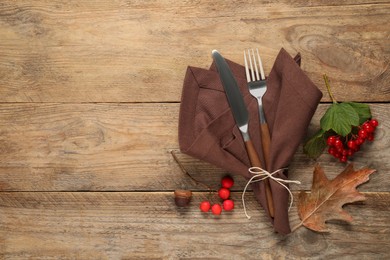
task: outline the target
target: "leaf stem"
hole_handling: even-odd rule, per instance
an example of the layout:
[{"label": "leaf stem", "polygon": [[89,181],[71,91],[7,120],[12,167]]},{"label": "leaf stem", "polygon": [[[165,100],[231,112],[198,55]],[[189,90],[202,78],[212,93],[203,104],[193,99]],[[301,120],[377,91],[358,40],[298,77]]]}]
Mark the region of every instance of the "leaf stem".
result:
[{"label": "leaf stem", "polygon": [[324,74],[323,76],[325,83],[325,84],[327,88],[328,93],[333,103],[337,103],[337,102],[332,93],[330,89],[329,79],[328,78],[326,74]]},{"label": "leaf stem", "polygon": [[295,231],[300,227],[303,225],[303,221],[301,222],[295,226],[291,229],[291,233]]}]

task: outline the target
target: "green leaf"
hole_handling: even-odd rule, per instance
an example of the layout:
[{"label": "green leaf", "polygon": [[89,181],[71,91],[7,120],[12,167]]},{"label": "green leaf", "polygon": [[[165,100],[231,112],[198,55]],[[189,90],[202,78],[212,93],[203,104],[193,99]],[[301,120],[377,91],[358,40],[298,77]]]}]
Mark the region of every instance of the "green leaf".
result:
[{"label": "green leaf", "polygon": [[369,105],[361,103],[351,102],[346,103],[350,105],[355,109],[359,116],[359,125],[363,124],[366,121],[372,117]]},{"label": "green leaf", "polygon": [[323,151],[326,147],[327,146],[326,141],[325,131],[321,129],[315,134],[304,144],[303,149],[304,153],[306,154],[310,157],[315,159],[316,158],[320,156]]},{"label": "green leaf", "polygon": [[352,126],[359,126],[359,115],[351,105],[347,103],[333,103],[328,109],[322,118],[320,122],[321,128],[325,131],[331,130],[331,129],[341,136],[346,136],[351,132]]}]

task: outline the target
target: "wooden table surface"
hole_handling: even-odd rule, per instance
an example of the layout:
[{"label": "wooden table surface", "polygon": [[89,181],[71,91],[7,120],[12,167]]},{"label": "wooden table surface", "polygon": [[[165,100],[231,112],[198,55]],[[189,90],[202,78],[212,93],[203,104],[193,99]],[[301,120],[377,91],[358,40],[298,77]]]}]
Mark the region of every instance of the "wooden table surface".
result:
[{"label": "wooden table surface", "polygon": [[[385,0],[365,1],[286,0],[276,1],[197,1],[193,0],[129,1],[124,0],[66,1],[53,0],[25,1],[3,0],[0,4],[0,259],[183,259],[294,259],[305,258],[328,259],[389,259],[390,233],[390,122],[390,2]],[[355,218],[351,224],[334,221],[328,224],[330,232],[323,234],[313,232],[303,227],[287,236],[275,234],[262,209],[249,191],[246,200],[251,220],[246,219],[240,198],[246,181],[237,175],[232,197],[236,202],[235,211],[216,217],[200,213],[198,203],[207,197],[207,192],[182,173],[170,154],[171,149],[178,149],[178,116],[183,79],[188,65],[205,68],[211,64],[211,50],[216,48],[231,60],[243,64],[243,49],[257,46],[262,53],[266,74],[270,70],[278,52],[283,47],[292,55],[302,53],[302,69],[325,94],[308,130],[313,133],[330,101],[322,77],[323,72],[329,76],[334,94],[339,101],[357,101],[369,103],[374,117],[380,122],[375,141],[361,150],[353,160],[356,168],[368,166],[377,170],[369,182],[359,188],[367,197],[366,201],[344,207]],[[302,185],[291,185],[296,197],[299,190],[310,190],[314,161],[307,158],[299,147],[290,167],[290,177],[301,181]],[[217,186],[224,171],[206,163],[179,153],[179,159],[192,175],[208,184]],[[190,207],[180,210],[174,204],[173,189],[190,188],[194,193]],[[317,160],[325,168],[328,178],[334,178],[345,166],[324,154]],[[290,213],[291,225],[299,223],[295,204]]]}]

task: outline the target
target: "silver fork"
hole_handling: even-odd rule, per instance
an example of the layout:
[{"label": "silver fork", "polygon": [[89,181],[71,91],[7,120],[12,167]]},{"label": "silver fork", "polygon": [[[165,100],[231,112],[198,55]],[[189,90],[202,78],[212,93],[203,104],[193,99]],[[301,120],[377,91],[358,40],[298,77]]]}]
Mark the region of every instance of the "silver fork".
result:
[{"label": "silver fork", "polygon": [[[248,51],[248,55],[249,65],[247,59],[246,51],[244,51],[244,58],[246,74],[248,85],[249,90],[252,96],[253,96],[258,100],[260,119],[260,123],[265,123],[266,121],[262,106],[262,97],[265,93],[267,88],[265,78],[264,72],[261,59],[257,48],[256,50],[257,60],[256,62],[256,56],[253,49]],[[251,55],[253,58],[253,63],[252,60]],[[249,52],[252,51],[252,54]],[[259,73],[260,70],[260,75]]]},{"label": "silver fork", "polygon": [[265,93],[267,89],[264,70],[261,59],[257,48],[256,51],[256,55],[253,49],[252,50],[244,51],[244,58],[246,74],[248,84],[248,88],[251,95],[257,99],[259,108],[260,126],[261,137],[263,146],[263,150],[265,163],[267,170],[269,166],[269,152],[270,136],[268,126],[263,109],[262,98]]},{"label": "silver fork", "polygon": [[[244,59],[247,82],[248,82],[248,88],[251,95],[257,99],[259,108],[260,125],[260,129],[262,144],[263,155],[265,164],[266,170],[271,170],[269,169],[270,149],[270,142],[271,140],[268,126],[263,109],[262,98],[265,93],[267,88],[266,83],[264,71],[261,59],[257,48],[256,51],[256,56],[253,49],[251,50],[244,51]],[[270,214],[273,218],[274,214],[274,211],[272,199],[272,195],[270,185],[268,179],[264,179],[265,183],[267,199]]]}]

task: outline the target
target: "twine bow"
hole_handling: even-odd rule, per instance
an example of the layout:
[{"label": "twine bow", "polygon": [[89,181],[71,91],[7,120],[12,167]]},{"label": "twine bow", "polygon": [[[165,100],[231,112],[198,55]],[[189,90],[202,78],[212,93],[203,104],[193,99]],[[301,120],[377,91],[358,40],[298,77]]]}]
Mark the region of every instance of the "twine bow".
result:
[{"label": "twine bow", "polygon": [[249,185],[252,183],[258,182],[266,179],[269,178],[273,180],[279,184],[283,187],[289,192],[290,198],[290,203],[288,211],[290,211],[291,208],[293,203],[293,195],[291,191],[291,190],[285,185],[290,183],[301,184],[301,182],[296,180],[286,180],[281,178],[275,177],[273,175],[279,172],[288,169],[286,168],[282,168],[275,171],[271,173],[259,167],[250,167],[248,171],[253,174],[254,174],[249,180],[246,185],[242,194],[242,201],[245,215],[248,219],[252,218],[247,213],[244,196]]}]

